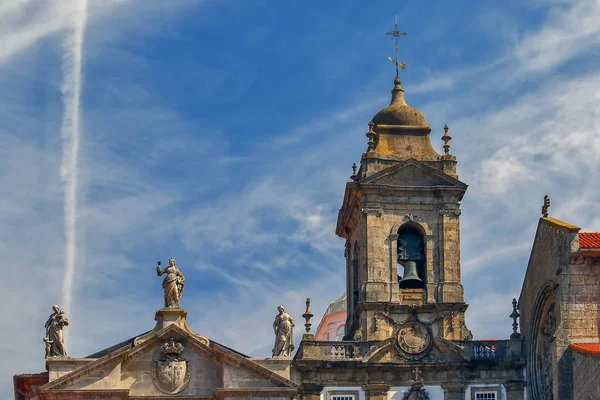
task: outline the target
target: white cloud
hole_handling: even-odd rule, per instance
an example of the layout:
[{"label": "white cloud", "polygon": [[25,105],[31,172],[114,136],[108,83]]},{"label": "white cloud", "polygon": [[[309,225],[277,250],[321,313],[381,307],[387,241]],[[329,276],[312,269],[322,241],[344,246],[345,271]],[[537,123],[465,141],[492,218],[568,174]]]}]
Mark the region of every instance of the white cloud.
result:
[{"label": "white cloud", "polygon": [[529,34],[516,46],[515,53],[527,73],[538,70],[548,70],[574,58],[586,51],[591,51],[600,45],[600,26],[597,22],[600,18],[600,2],[596,0],[581,0],[572,2],[569,8],[564,7],[550,13],[548,20],[543,28]]}]

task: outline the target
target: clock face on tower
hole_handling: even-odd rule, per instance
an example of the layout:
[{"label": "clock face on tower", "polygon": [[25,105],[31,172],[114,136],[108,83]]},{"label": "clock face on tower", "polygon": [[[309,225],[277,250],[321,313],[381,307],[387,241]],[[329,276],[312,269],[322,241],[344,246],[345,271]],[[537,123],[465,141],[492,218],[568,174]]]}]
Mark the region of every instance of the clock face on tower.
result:
[{"label": "clock face on tower", "polygon": [[420,358],[430,346],[432,342],[432,336],[428,327],[419,322],[407,322],[399,327],[397,335],[397,341],[400,348],[404,353],[411,358]]}]

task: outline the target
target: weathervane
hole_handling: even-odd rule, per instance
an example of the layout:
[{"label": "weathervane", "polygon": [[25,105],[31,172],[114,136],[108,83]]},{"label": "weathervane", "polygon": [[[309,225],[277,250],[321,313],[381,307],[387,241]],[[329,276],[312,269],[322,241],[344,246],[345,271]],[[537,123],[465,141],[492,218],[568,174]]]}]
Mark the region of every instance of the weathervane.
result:
[{"label": "weathervane", "polygon": [[394,30],[385,34],[395,37],[395,49],[396,51],[395,56],[395,60],[388,56],[388,60],[395,63],[396,69],[396,77],[399,77],[399,68],[406,71],[406,64],[398,61],[398,38],[401,36],[406,36],[406,32],[400,32],[398,29],[397,18],[396,14],[395,21]]}]

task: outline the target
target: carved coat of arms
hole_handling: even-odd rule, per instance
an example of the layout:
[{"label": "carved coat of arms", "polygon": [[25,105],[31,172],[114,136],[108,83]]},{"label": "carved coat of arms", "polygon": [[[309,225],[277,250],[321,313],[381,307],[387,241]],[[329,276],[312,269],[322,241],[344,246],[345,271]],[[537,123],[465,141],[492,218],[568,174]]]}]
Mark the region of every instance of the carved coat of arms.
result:
[{"label": "carved coat of arms", "polygon": [[416,360],[423,356],[430,347],[432,343],[432,336],[427,326],[417,321],[413,321],[402,324],[399,328],[397,334],[397,341],[400,348],[405,354],[407,358]]},{"label": "carved coat of arms", "polygon": [[173,338],[171,338],[161,346],[160,350],[162,357],[155,359],[153,365],[152,379],[157,388],[162,392],[168,394],[174,394],[178,393],[186,387],[190,380],[190,370],[188,361],[179,356],[184,351],[184,346]]}]

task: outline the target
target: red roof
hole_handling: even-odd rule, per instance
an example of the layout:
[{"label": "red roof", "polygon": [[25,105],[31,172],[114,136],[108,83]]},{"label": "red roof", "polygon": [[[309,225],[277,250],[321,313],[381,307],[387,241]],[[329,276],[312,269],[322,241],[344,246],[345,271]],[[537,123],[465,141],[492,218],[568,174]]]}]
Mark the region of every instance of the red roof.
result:
[{"label": "red roof", "polygon": [[569,345],[573,349],[590,354],[592,354],[596,355],[600,354],[600,343],[573,343]]},{"label": "red roof", "polygon": [[579,242],[580,248],[589,249],[600,249],[600,232],[579,232]]},{"label": "red roof", "polygon": [[37,391],[39,387],[49,382],[49,376],[48,372],[43,372],[39,373],[29,373],[17,374],[13,377],[15,397],[16,400],[26,400],[32,397],[37,395]]}]

